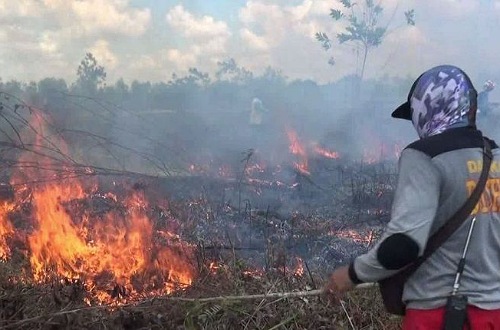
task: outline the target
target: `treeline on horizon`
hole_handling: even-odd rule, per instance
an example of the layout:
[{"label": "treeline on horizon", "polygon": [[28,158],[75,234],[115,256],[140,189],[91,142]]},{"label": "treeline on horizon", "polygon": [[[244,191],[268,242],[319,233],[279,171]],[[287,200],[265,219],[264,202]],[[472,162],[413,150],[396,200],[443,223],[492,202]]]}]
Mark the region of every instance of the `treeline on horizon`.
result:
[{"label": "treeline on horizon", "polygon": [[[60,134],[81,154],[86,154],[90,162],[100,162],[109,157],[109,146],[98,151],[94,140],[92,150],[84,146],[88,139],[82,139],[82,131],[88,132],[95,139],[99,137],[101,143],[120,147],[112,159],[123,159],[122,167],[138,162],[126,160],[131,158],[124,150],[152,154],[166,164],[191,162],[187,154],[211,153],[211,156],[239,158],[242,151],[254,148],[253,139],[263,139],[268,145],[283,145],[286,138],[285,130],[292,128],[305,141],[319,141],[325,146],[345,153],[379,147],[383,143],[400,143],[401,131],[386,129],[391,126],[390,111],[405,98],[407,91],[412,82],[411,78],[383,78],[361,81],[354,75],[345,77],[336,82],[319,84],[311,80],[290,80],[279,71],[269,67],[263,73],[258,75],[240,66],[232,59],[218,63],[218,69],[213,77],[193,67],[184,77],[174,74],[168,82],[154,82],[133,80],[129,85],[122,78],[110,85],[106,80],[106,69],[88,52],[77,68],[77,80],[71,83],[60,78],[50,77],[36,82],[0,81],[0,94],[13,96],[28,107],[36,108],[48,114]],[[259,98],[270,112],[269,119],[272,123],[269,130],[260,132],[260,136],[254,136],[255,132],[249,131],[248,122],[252,100],[255,96]],[[7,104],[6,98],[0,98],[0,103]],[[77,130],[80,136],[74,136]],[[0,123],[2,127],[8,124]]]},{"label": "treeline on horizon", "polygon": [[[354,75],[345,76],[336,82],[319,84],[312,80],[291,80],[279,70],[268,67],[262,74],[258,75],[240,66],[232,59],[218,63],[218,69],[213,77],[196,68],[190,68],[185,76],[180,76],[174,73],[168,82],[154,82],[134,80],[128,85],[122,78],[111,84],[106,81],[106,70],[97,61],[91,53],[87,53],[77,69],[77,80],[71,83],[61,78],[49,77],[36,81],[25,82],[16,80],[4,81],[0,78],[0,91],[16,96],[30,105],[44,107],[58,101],[64,95],[70,94],[100,99],[134,111],[142,111],[164,109],[176,111],[208,111],[229,110],[237,111],[236,107],[243,111],[248,108],[252,99],[257,96],[270,108],[280,107],[297,108],[307,112],[327,108],[334,109],[340,106],[350,108],[363,105],[363,102],[398,102],[405,94],[412,82],[412,78],[383,77],[360,82],[358,76]],[[336,69],[325,65],[325,69]],[[201,106],[209,109],[202,110]]]}]

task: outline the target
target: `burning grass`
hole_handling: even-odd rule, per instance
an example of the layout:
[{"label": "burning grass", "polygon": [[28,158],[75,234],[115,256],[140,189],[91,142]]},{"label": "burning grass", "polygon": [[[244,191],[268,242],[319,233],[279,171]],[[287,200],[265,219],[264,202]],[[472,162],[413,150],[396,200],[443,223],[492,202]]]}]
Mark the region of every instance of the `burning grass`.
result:
[{"label": "burning grass", "polygon": [[[196,274],[191,261],[194,247],[182,241],[178,237],[156,223],[144,196],[140,191],[133,191],[129,197],[118,202],[116,195],[108,194],[110,201],[98,194],[87,194],[75,181],[65,185],[52,185],[30,189],[28,196],[18,196],[11,202],[3,204],[6,208],[4,220],[11,235],[5,235],[3,249],[5,255],[4,260],[10,260],[14,245],[19,258],[23,258],[26,262],[21,269],[26,276],[15,279],[15,282],[29,282],[42,284],[53,282],[54,278],[81,284],[91,294],[86,298],[87,304],[125,302],[150,295],[167,294],[181,287],[189,286]],[[89,205],[93,199],[108,202],[107,207],[99,212],[98,207]],[[26,225],[14,227],[8,219]]]},{"label": "burning grass", "polygon": [[[192,261],[194,246],[183,241],[168,228],[169,220],[163,215],[168,206],[167,200],[146,194],[140,183],[128,184],[126,178],[119,181],[99,179],[91,168],[81,166],[73,161],[71,149],[59,135],[54,133],[42,111],[31,110],[28,118],[16,132],[22,144],[19,148],[9,149],[4,153],[16,161],[7,170],[9,183],[5,182],[0,197],[0,259],[7,261],[13,259],[15,252],[23,261],[17,276],[9,280],[15,283],[44,284],[62,281],[81,286],[87,293],[84,301],[89,305],[102,304],[122,304],[152,296],[168,294],[190,285],[196,276]],[[86,176],[84,180],[78,174]]]},{"label": "burning grass", "polygon": [[203,298],[217,296],[241,296],[266,293],[310,290],[321,282],[321,278],[314,274],[302,276],[289,272],[284,273],[280,270],[272,270],[265,273],[259,272],[250,272],[248,267],[240,260],[227,260],[227,262],[219,262],[216,270],[207,266],[201,270],[199,279],[190,287],[171,296],[162,296],[113,307],[100,305],[88,306],[85,299],[88,295],[84,285],[78,282],[56,281],[42,285],[35,285],[27,283],[14,283],[8,279],[12,272],[11,265],[3,264],[0,282],[2,292],[0,296],[0,324],[1,328],[20,329],[195,329],[349,329],[353,326],[357,329],[399,329],[400,320],[389,316],[383,310],[380,298],[376,289],[367,289],[348,294],[341,304],[333,304],[320,297],[281,298],[250,300],[181,301],[175,299],[180,296],[187,298]]},{"label": "burning grass", "polygon": [[[320,288],[326,275],[325,270],[371,244],[375,234],[374,229],[354,230],[329,219],[329,213],[322,209],[307,215],[296,212],[286,216],[274,211],[244,211],[229,204],[214,205],[212,200],[204,198],[167,202],[147,193],[143,185],[122,185],[114,182],[115,191],[77,189],[75,194],[60,190],[20,189],[6,206],[11,230],[6,237],[8,257],[0,266],[0,327],[16,329],[203,329],[351,329],[351,321],[356,329],[398,329],[399,320],[390,318],[384,311],[377,291],[373,289],[349,294],[342,305],[331,305],[319,297],[280,298],[249,300],[180,301],[175,298],[204,298],[218,296],[242,296],[275,292],[291,292]],[[189,283],[177,274],[190,274]],[[38,200],[43,197],[43,206],[38,208]],[[205,240],[204,244],[187,243]],[[52,225],[42,222],[51,219]]]},{"label": "burning grass", "polygon": [[[33,329],[288,329],[388,329],[397,328],[399,320],[390,318],[384,312],[376,290],[351,293],[341,305],[331,305],[319,297],[269,298],[256,300],[196,299],[217,296],[244,296],[274,292],[296,292],[319,288],[328,271],[369,248],[387,217],[387,202],[391,196],[394,178],[384,167],[365,163],[354,166],[341,160],[338,154],[315,144],[304,144],[292,129],[287,132],[294,161],[287,165],[269,166],[259,160],[252,149],[236,167],[224,164],[208,167],[190,166],[190,176],[152,177],[86,165],[77,161],[77,152],[68,147],[41,112],[30,109],[29,118],[18,118],[22,124],[15,133],[20,142],[12,140],[4,152],[10,166],[5,169],[7,180],[0,185],[0,328]],[[186,302],[179,297],[194,299]]]}]

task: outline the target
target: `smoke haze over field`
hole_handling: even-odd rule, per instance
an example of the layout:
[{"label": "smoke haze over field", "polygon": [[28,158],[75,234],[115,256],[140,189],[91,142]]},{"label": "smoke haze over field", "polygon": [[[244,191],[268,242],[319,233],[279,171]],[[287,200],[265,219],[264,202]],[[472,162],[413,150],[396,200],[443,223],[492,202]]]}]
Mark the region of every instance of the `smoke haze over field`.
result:
[{"label": "smoke haze over field", "polygon": [[[500,70],[496,65],[499,49],[493,32],[500,29],[500,1],[494,0],[382,1],[383,13],[381,24],[389,29],[380,46],[370,50],[362,83],[354,75],[360,73],[361,51],[349,43],[339,44],[334,37],[345,29],[345,24],[330,17],[330,9],[344,9],[339,1],[313,0],[277,1],[168,1],[158,2],[147,0],[123,1],[0,1],[0,62],[2,68],[0,89],[48,112],[91,162],[145,172],[144,159],[160,168],[167,166],[176,170],[186,170],[187,166],[239,162],[248,149],[255,149],[259,158],[275,165],[296,160],[290,149],[294,136],[312,159],[315,147],[338,153],[342,158],[395,160],[402,147],[417,138],[409,122],[390,119],[390,112],[405,99],[408,90],[415,77],[430,66],[445,63],[456,64],[469,73],[479,91],[487,78],[500,82]],[[88,51],[106,73],[105,82],[77,74],[77,67]],[[262,125],[252,126],[250,122],[251,103],[257,96],[266,108]],[[325,32],[332,40],[332,48],[325,52],[315,37],[316,32]],[[406,25],[405,12],[412,8],[415,14],[415,25]],[[74,135],[77,128],[94,134],[93,138]],[[498,135],[494,124],[484,128],[492,136]],[[500,100],[498,88],[489,95],[492,101]],[[332,55],[336,64],[327,64]]]}]

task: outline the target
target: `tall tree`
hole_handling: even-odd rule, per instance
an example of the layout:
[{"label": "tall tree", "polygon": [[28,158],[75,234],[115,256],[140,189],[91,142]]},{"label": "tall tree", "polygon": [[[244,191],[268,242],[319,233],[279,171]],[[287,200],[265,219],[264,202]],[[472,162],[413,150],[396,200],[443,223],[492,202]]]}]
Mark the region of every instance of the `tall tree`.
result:
[{"label": "tall tree", "polygon": [[[380,22],[384,8],[380,4],[375,4],[374,0],[365,0],[361,3],[353,2],[349,0],[338,0],[342,5],[345,10],[331,9],[330,16],[337,21],[344,20],[348,23],[343,32],[337,34],[337,39],[339,44],[350,43],[354,44],[359,55],[361,53],[361,60],[359,76],[361,81],[364,75],[368,54],[372,49],[381,45],[387,33],[388,24],[383,26]],[[332,40],[323,32],[317,32],[316,38],[322,45],[325,50],[332,48]],[[406,22],[409,25],[415,25],[415,13],[413,9],[405,12]],[[333,56],[328,62],[333,65],[335,62]]]},{"label": "tall tree", "polygon": [[251,80],[253,76],[252,72],[243,67],[239,67],[234,59],[230,57],[230,59],[217,63],[218,69],[215,75],[217,80],[220,81],[224,80],[241,84],[246,83]]},{"label": "tall tree", "polygon": [[85,92],[91,94],[95,94],[99,88],[104,87],[106,79],[106,72],[103,66],[99,65],[96,59],[91,52],[85,54],[85,56],[78,67],[77,72],[77,77],[76,86],[80,91]]}]

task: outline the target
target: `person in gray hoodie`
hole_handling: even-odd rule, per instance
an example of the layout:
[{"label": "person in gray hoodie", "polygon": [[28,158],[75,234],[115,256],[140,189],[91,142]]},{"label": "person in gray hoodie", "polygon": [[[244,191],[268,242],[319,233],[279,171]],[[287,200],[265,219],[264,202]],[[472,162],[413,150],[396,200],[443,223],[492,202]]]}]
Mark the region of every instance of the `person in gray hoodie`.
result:
[{"label": "person in gray hoodie", "polygon": [[[476,127],[477,93],[471,81],[464,71],[453,65],[441,65],[424,72],[414,83],[405,102],[392,113],[392,117],[411,120],[419,138],[402,151],[398,166],[398,180],[391,212],[391,218],[382,237],[370,251],[357,257],[348,265],[335,269],[324,288],[325,294],[336,298],[363,282],[376,282],[391,276],[410,264],[422,254],[429,238],[465,203],[477,183],[482,167],[483,135]],[[460,283],[460,293],[468,298],[467,314],[470,329],[500,329],[500,150],[494,141],[490,140],[494,157],[485,190],[473,213],[476,218],[475,226],[471,236],[464,268]],[[456,274],[473,216],[471,216],[412,274],[405,284],[403,298],[406,308],[402,329],[443,329],[446,300],[452,291]]]}]

